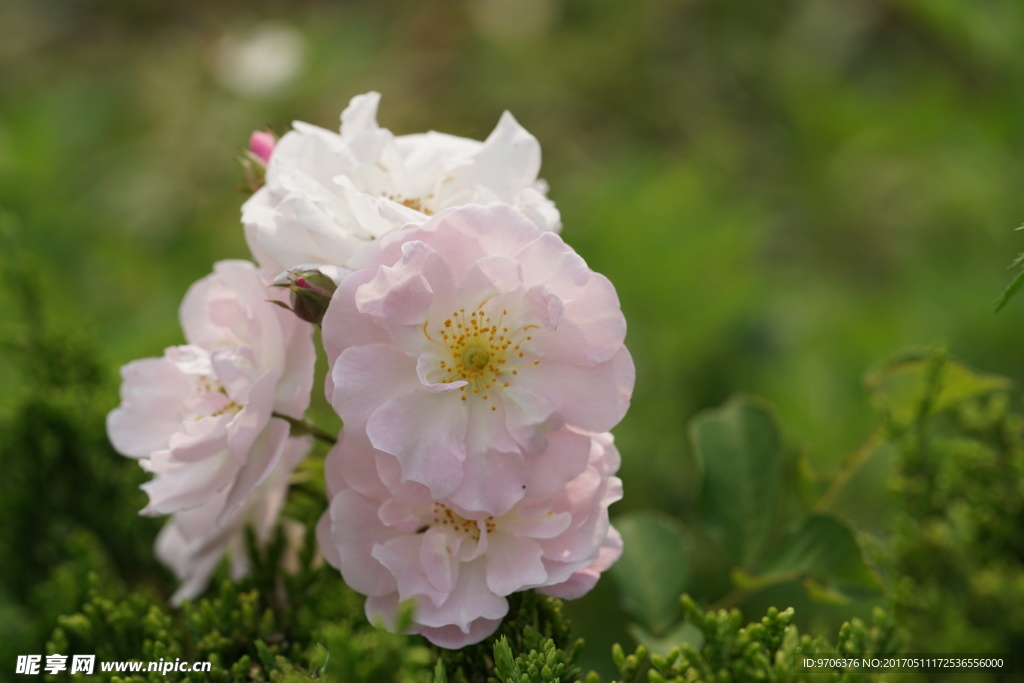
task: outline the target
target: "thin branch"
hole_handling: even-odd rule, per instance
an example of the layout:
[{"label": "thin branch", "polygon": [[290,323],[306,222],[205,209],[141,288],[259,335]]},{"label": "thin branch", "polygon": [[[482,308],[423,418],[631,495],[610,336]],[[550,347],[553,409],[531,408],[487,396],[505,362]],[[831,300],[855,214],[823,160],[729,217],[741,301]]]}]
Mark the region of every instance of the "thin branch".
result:
[{"label": "thin branch", "polygon": [[882,441],[882,429],[880,426],[859,449],[846,458],[842,469],[836,476],[829,487],[814,506],[814,511],[821,512],[827,511],[843,491],[856,472],[878,451]]},{"label": "thin branch", "polygon": [[736,588],[708,607],[708,611],[715,611],[732,608],[766,588],[780,584],[799,580],[805,576],[805,571],[789,571],[755,578],[750,585]]},{"label": "thin branch", "polygon": [[291,429],[290,434],[296,436],[308,434],[328,444],[333,445],[337,443],[337,437],[319,428],[307,419],[300,420],[274,412],[273,416],[284,420],[289,423]]}]

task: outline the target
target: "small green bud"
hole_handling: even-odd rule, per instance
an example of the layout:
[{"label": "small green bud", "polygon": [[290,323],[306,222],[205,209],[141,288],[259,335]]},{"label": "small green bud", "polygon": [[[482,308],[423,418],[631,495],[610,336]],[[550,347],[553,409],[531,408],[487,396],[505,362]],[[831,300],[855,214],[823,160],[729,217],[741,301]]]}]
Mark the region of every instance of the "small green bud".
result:
[{"label": "small green bud", "polygon": [[612,650],[612,656],[613,662],[620,670],[625,662],[625,655],[622,646],[618,643],[614,643]]},{"label": "small green bud", "polygon": [[648,671],[648,677],[649,683],[665,683],[666,681],[665,677],[659,672],[653,669]]}]

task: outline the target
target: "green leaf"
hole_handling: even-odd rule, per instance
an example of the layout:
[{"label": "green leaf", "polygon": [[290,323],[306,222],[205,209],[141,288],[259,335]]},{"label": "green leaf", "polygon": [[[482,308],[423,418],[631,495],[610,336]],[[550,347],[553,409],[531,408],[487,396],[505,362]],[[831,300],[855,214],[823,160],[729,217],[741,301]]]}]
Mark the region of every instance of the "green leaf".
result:
[{"label": "green leaf", "polygon": [[511,649],[505,636],[502,636],[499,640],[495,641],[493,647],[493,652],[496,672],[500,682],[505,683],[517,681],[521,672],[517,666]]},{"label": "green leaf", "polygon": [[690,645],[695,648],[700,648],[704,642],[704,638],[700,629],[689,621],[681,620],[662,635],[654,635],[638,624],[630,624],[627,628],[628,632],[638,645],[643,645],[652,653],[663,656],[668,654],[673,648],[686,644]]},{"label": "green leaf", "polygon": [[911,351],[890,360],[868,374],[865,383],[883,409],[899,424],[909,424],[927,402],[930,412],[938,413],[964,401],[1001,391],[1008,391],[1013,384],[1010,380],[1001,376],[979,373],[959,362],[946,357],[942,351],[934,349]]},{"label": "green leaf", "polygon": [[844,594],[820,583],[812,579],[808,578],[801,582],[802,587],[809,598],[814,601],[821,604],[836,605],[847,605],[852,602],[851,598]]},{"label": "green leaf", "polygon": [[656,636],[662,635],[682,616],[678,600],[685,587],[689,576],[691,560],[686,533],[677,520],[660,513],[642,511],[619,517],[614,524],[624,538],[624,554],[611,570],[622,596],[623,607],[642,623],[645,628]]},{"label": "green leaf", "polygon": [[819,597],[828,603],[837,600],[833,587],[847,587],[871,591],[881,590],[881,583],[878,577],[865,563],[861,549],[851,529],[843,522],[829,515],[813,515],[778,541],[761,564],[759,573],[762,580],[775,576],[788,576],[805,582],[805,587],[811,597]]},{"label": "green leaf", "polygon": [[779,501],[783,455],[781,440],[774,418],[766,407],[750,399],[736,398],[721,408],[705,412],[695,418],[691,428],[691,436],[704,470],[701,503],[704,518],[719,534],[723,543],[738,564],[749,564],[764,543],[772,527]]},{"label": "green leaf", "polygon": [[[1021,270],[1006,288],[994,304],[994,311],[997,312],[1003,308],[1024,285],[1024,270]],[[1009,270],[1024,267],[1024,253],[1021,253],[1008,268]]]}]

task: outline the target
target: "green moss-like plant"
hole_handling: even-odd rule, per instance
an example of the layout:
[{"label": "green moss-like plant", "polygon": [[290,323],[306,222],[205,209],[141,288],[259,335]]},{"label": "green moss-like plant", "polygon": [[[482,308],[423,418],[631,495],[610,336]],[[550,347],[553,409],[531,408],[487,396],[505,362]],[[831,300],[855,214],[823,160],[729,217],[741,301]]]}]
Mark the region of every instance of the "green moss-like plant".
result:
[{"label": "green moss-like plant", "polygon": [[[517,668],[538,662],[534,653],[543,653],[543,657],[553,656],[562,667],[562,680],[575,680],[579,673],[572,664],[583,645],[582,640],[572,639],[570,625],[562,613],[562,601],[528,591],[509,596],[509,614],[496,632],[481,643],[458,650],[434,648],[447,680],[453,683],[485,683],[496,675],[501,682]],[[504,668],[496,669],[500,650]],[[517,658],[522,659],[520,665],[508,665],[509,661],[515,662]]]},{"label": "green moss-like plant", "polygon": [[[681,603],[686,618],[698,628],[704,641],[702,645],[681,644],[662,656],[651,654],[641,645],[628,656],[618,644],[613,648],[612,657],[624,683],[631,683],[646,680],[652,683],[704,683],[751,682],[782,683],[810,680],[832,683],[848,683],[864,679],[865,674],[856,671],[834,670],[811,673],[801,665],[804,655],[812,653],[818,656],[843,657],[855,653],[859,656],[883,656],[900,652],[902,641],[895,623],[887,612],[877,609],[871,626],[855,619],[842,625],[835,646],[823,638],[800,634],[793,622],[793,609],[781,610],[772,607],[761,620],[746,624],[737,609],[730,610],[704,611],[688,596],[683,596]],[[587,678],[587,683],[598,683],[599,678],[592,672]],[[875,683],[887,680],[883,675],[871,674]]]},{"label": "green moss-like plant", "polygon": [[[875,372],[870,383],[886,415],[887,438],[901,451],[894,483],[903,508],[894,525],[891,572],[894,578],[892,594],[900,621],[911,635],[910,652],[935,654],[1008,655],[1024,650],[1024,471],[1024,416],[1013,409],[1008,379],[978,373],[938,352],[902,358]],[[988,670],[971,680],[1010,680],[1013,675],[1003,670]],[[929,680],[960,680],[964,673],[935,671]]]}]

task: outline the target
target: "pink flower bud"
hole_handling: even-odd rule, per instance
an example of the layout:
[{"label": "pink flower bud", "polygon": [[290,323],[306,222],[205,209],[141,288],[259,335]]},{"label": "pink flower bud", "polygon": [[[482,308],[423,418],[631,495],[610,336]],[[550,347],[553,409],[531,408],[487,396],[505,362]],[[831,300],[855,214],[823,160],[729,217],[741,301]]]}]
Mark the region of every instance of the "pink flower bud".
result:
[{"label": "pink flower bud", "polygon": [[273,286],[286,288],[291,291],[291,308],[280,302],[273,302],[285,308],[290,308],[301,320],[319,325],[323,318],[337,285],[333,279],[313,267],[300,266],[279,276]]},{"label": "pink flower bud", "polygon": [[271,133],[259,131],[254,131],[251,135],[249,145],[249,149],[252,154],[267,164],[272,153],[276,143],[276,139]]}]

